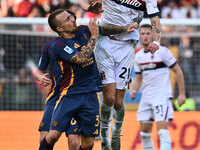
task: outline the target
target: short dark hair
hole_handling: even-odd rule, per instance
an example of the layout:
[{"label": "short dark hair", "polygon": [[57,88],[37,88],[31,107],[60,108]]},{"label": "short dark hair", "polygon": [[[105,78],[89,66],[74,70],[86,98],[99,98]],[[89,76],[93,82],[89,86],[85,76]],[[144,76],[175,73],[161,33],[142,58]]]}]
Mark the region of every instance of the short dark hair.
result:
[{"label": "short dark hair", "polygon": [[140,32],[140,29],[144,28],[148,28],[152,30],[152,26],[149,24],[144,24],[140,26],[139,30]]},{"label": "short dark hair", "polygon": [[75,13],[69,10],[62,9],[58,9],[56,10],[50,14],[50,16],[48,18],[48,23],[52,30],[58,33],[58,31],[56,29],[59,25],[58,21],[54,18],[56,18],[56,16],[65,11],[72,15],[75,19],[76,21],[76,18]]}]

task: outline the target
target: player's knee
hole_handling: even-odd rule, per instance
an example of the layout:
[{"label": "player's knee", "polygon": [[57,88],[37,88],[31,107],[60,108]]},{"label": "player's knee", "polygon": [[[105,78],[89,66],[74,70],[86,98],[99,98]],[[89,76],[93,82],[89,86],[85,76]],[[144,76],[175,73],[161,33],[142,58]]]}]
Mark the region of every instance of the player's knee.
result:
[{"label": "player's knee", "polygon": [[53,145],[54,144],[57,142],[61,134],[62,133],[56,132],[49,132],[49,134],[45,137],[49,139],[48,140],[49,144]]},{"label": "player's knee", "polygon": [[115,110],[119,110],[123,108],[124,106],[124,105],[123,101],[115,101],[114,108]]},{"label": "player's knee", "polygon": [[94,146],[94,142],[92,141],[90,141],[86,143],[82,142],[81,145],[81,149],[86,150],[92,150],[93,146]]},{"label": "player's knee", "polygon": [[41,131],[40,134],[40,141],[38,142],[42,142],[45,137],[47,136],[48,132],[46,131]]},{"label": "player's knee", "polygon": [[69,135],[68,138],[69,147],[71,147],[75,149],[76,148],[77,149],[80,145],[80,136],[76,135]]},{"label": "player's knee", "polygon": [[115,102],[115,96],[113,95],[106,95],[108,96],[104,97],[104,103],[109,106],[113,106]]},{"label": "player's knee", "polygon": [[170,150],[171,148],[171,141],[169,131],[165,129],[160,129],[158,132],[158,133],[160,140],[160,149],[163,150],[163,149]]}]

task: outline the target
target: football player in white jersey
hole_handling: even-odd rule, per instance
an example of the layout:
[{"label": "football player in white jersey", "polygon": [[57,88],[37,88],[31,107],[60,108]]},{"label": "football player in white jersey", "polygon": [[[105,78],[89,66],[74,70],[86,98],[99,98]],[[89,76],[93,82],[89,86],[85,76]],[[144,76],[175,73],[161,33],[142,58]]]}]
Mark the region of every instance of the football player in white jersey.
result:
[{"label": "football player in white jersey", "polygon": [[173,96],[172,95],[172,91],[170,79],[170,74],[169,69],[173,70],[175,72],[178,85],[179,92],[178,101],[179,105],[184,104],[186,99],[185,92],[184,79],[183,74],[181,69],[177,63],[170,50],[166,47],[160,46],[159,50],[153,54],[147,49],[149,45],[152,41],[152,29],[151,25],[142,25],[139,30],[140,40],[143,49],[136,53],[135,57],[134,68],[136,75],[131,90],[130,95],[133,100],[137,91],[141,88],[142,94],[141,100],[139,106],[137,113],[137,119],[141,124],[141,130],[140,135],[142,140],[143,150],[153,150],[153,143],[151,137],[152,127],[154,119],[157,124],[157,128],[160,141],[160,150],[171,150],[171,142],[169,133],[168,128],[168,123],[173,117],[173,108],[170,100]]},{"label": "football player in white jersey", "polygon": [[[120,140],[121,128],[123,123],[125,111],[124,98],[130,79],[131,70],[133,62],[134,54],[134,49],[139,39],[139,34],[136,29],[133,33],[123,33],[110,36],[99,36],[96,46],[95,51],[96,58],[102,78],[103,85],[103,99],[101,105],[101,140],[102,150],[110,150],[112,146],[113,150],[120,150]],[[161,37],[161,26],[159,16],[159,11],[157,5],[157,0],[94,0],[93,3],[99,6],[102,1],[102,13],[101,20],[102,24],[106,25],[110,25],[126,26],[135,20],[139,24],[143,17],[145,11],[146,11],[150,19],[153,29],[153,41],[149,44],[148,49],[153,53],[159,49],[159,45]],[[92,7],[91,3],[93,0],[79,0],[80,6],[86,10]],[[114,124],[112,128],[112,140],[110,143],[110,132],[111,122],[112,118],[114,120]]]}]

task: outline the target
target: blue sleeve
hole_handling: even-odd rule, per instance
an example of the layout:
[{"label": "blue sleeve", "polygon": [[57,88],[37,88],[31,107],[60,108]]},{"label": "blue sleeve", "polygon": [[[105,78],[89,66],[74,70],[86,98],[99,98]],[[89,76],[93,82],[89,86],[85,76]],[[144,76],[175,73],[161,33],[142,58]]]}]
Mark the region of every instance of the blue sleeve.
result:
[{"label": "blue sleeve", "polygon": [[87,26],[82,25],[78,27],[79,29],[78,31],[81,35],[81,33],[85,33],[86,34],[88,39],[90,39],[91,35],[91,33],[88,27],[89,26]]},{"label": "blue sleeve", "polygon": [[62,46],[60,45],[54,44],[53,46],[53,50],[55,53],[57,55],[66,61],[70,62],[70,59],[75,55],[77,51],[70,47],[71,46],[66,45],[66,44]]},{"label": "blue sleeve", "polygon": [[38,66],[39,69],[46,70],[48,67],[49,63],[49,59],[48,52],[50,48],[51,44],[50,42],[48,43],[44,46],[42,54],[39,61]]}]

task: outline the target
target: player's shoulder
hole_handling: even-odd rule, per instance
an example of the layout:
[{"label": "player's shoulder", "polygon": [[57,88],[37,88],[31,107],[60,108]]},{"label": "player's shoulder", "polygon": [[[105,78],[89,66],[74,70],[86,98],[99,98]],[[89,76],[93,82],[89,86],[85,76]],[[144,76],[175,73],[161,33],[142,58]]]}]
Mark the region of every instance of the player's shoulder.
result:
[{"label": "player's shoulder", "polygon": [[78,32],[77,30],[78,34],[82,34],[85,33],[90,34],[90,32],[88,26],[84,25],[80,25],[79,27],[78,25]]},{"label": "player's shoulder", "polygon": [[53,39],[49,41],[44,44],[43,48],[43,52],[44,52],[48,51],[52,44],[54,40],[55,39]]},{"label": "player's shoulder", "polygon": [[141,56],[144,52],[144,48],[140,48],[136,49],[135,53],[135,57],[137,57]]},{"label": "player's shoulder", "polygon": [[60,37],[56,37],[52,43],[51,47],[55,50],[57,49],[61,49],[65,47],[67,44],[67,43],[64,38]]},{"label": "player's shoulder", "polygon": [[143,48],[138,51],[137,52],[136,54],[135,52],[135,61],[138,61],[141,57],[145,57],[143,56],[144,54],[144,49]]},{"label": "player's shoulder", "polygon": [[171,52],[169,48],[165,46],[160,45],[160,47],[158,51],[158,52],[163,53],[170,53]]}]

